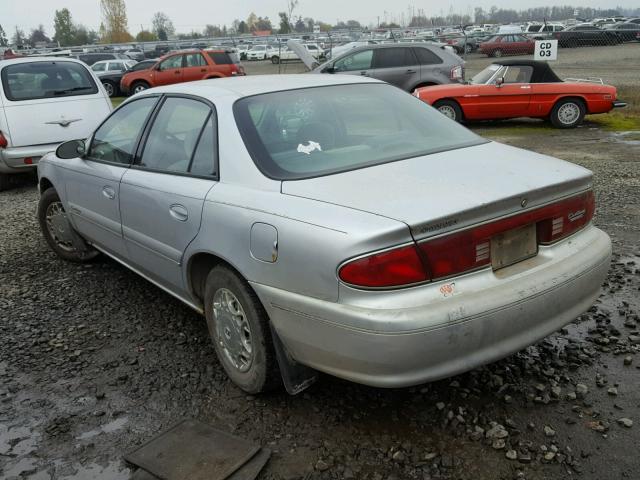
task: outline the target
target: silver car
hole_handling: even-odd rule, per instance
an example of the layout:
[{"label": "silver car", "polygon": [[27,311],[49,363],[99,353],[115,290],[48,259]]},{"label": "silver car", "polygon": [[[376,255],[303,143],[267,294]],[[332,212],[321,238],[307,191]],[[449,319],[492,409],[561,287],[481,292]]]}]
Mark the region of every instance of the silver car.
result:
[{"label": "silver car", "polygon": [[129,99],[108,117],[89,139],[67,142],[39,163],[39,220],[46,242],[62,258],[83,263],[104,252],[205,316],[219,360],[231,379],[244,390],[253,394],[284,383],[290,393],[300,391],[314,379],[317,370],[360,383],[382,387],[403,387],[446,377],[501,358],[554,332],[590,307],[610,266],[611,239],[592,224],[594,201],[591,172],[570,163],[485,140],[410,95],[377,80],[351,76],[281,75],[200,81],[148,90]]},{"label": "silver car", "polygon": [[314,69],[311,73],[338,74],[348,74],[376,78],[396,86],[408,92],[412,92],[417,88],[434,85],[454,83],[461,83],[464,79],[464,61],[453,52],[451,47],[429,43],[395,43],[389,44],[369,45],[351,49]]}]

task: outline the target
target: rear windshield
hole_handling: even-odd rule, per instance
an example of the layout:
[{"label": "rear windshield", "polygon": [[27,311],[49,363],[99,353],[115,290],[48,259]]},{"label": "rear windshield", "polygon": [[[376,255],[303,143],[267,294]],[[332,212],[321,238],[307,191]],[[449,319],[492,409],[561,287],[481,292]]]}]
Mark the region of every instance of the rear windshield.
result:
[{"label": "rear windshield", "polygon": [[86,67],[76,63],[60,61],[46,62],[20,63],[7,66],[2,70],[2,82],[5,95],[9,100],[13,101],[95,94],[99,91]]},{"label": "rear windshield", "polygon": [[268,177],[280,180],[309,178],[479,144],[485,141],[416,98],[395,87],[382,84],[358,84],[311,88],[264,94],[241,99],[234,104],[235,118],[246,146],[258,168]]}]

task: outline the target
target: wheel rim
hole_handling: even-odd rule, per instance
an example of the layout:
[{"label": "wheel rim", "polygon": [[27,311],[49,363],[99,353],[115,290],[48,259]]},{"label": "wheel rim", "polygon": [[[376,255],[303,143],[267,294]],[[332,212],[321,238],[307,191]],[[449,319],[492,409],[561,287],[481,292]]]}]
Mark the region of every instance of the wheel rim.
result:
[{"label": "wheel rim", "polygon": [[496,57],[500,57],[502,56],[502,52],[501,50],[497,50],[494,52],[494,56]]},{"label": "wheel rim", "polygon": [[559,109],[557,115],[558,119],[562,124],[566,125],[570,125],[574,123],[579,119],[581,111],[578,105],[574,103],[570,102],[562,105]]},{"label": "wheel rim", "polygon": [[109,83],[103,83],[103,85],[106,91],[109,96],[113,96],[114,92],[114,90],[113,85],[112,85]]},{"label": "wheel rim", "polygon": [[250,326],[243,308],[237,297],[229,289],[221,288],[215,292],[213,299],[213,312],[216,328],[216,339],[224,355],[234,368],[243,373],[249,370],[253,361],[252,334]]},{"label": "wheel rim", "polygon": [[448,105],[443,105],[438,107],[438,111],[447,117],[453,120],[456,120],[456,114],[455,110],[452,106]]},{"label": "wheel rim", "polygon": [[143,91],[147,89],[146,88],[144,85],[137,85],[134,89],[134,93],[138,93]]},{"label": "wheel rim", "polygon": [[61,202],[53,202],[48,205],[45,214],[47,231],[58,247],[67,252],[74,252],[75,250],[71,241],[67,237],[71,234],[68,230],[69,226],[65,210]]}]

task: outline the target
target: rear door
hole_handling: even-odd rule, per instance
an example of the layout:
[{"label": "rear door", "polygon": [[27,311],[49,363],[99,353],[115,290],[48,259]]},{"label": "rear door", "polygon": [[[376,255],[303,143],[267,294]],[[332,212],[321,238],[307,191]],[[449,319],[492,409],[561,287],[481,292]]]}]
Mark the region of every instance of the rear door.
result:
[{"label": "rear door", "polygon": [[217,182],[217,125],[215,111],[209,103],[189,97],[167,96],[163,102],[148,132],[134,164],[124,175],[120,187],[120,207],[124,237],[129,260],[132,265],[157,282],[174,291],[184,289],[182,274],[183,252],[199,232],[204,199],[209,191]]},{"label": "rear door", "polygon": [[68,140],[87,138],[112,109],[111,104],[86,66],[79,63],[55,60],[12,64],[4,67],[1,73],[5,113],[12,147],[61,143]]},{"label": "rear door", "polygon": [[181,54],[170,56],[159,64],[159,70],[154,72],[154,86],[159,86],[172,84],[182,82],[183,80],[183,55]]},{"label": "rear door", "polygon": [[92,139],[88,153],[85,157],[65,160],[63,171],[68,211],[77,230],[86,238],[98,246],[124,259],[126,252],[122,235],[119,201],[120,179],[129,167],[141,134],[158,98],[154,96],[147,96],[129,102],[118,109],[97,129]]},{"label": "rear door", "polygon": [[182,81],[186,82],[204,79],[207,75],[209,67],[205,59],[200,52],[185,54],[184,57],[184,62],[183,77]]},{"label": "rear door", "polygon": [[382,48],[374,50],[373,63],[374,77],[398,87],[406,91],[410,91],[420,80],[420,65],[411,47],[391,47],[389,48]]},{"label": "rear door", "polygon": [[435,53],[430,50],[430,49],[422,47],[415,47],[413,49],[418,61],[420,65],[420,82],[440,83],[439,78],[446,72],[442,72],[443,59]]},{"label": "rear door", "polygon": [[216,73],[222,75],[226,77],[231,76],[234,69],[235,63],[229,54],[225,52],[207,52],[210,59],[215,65],[215,66],[212,65],[208,67],[211,73]]}]

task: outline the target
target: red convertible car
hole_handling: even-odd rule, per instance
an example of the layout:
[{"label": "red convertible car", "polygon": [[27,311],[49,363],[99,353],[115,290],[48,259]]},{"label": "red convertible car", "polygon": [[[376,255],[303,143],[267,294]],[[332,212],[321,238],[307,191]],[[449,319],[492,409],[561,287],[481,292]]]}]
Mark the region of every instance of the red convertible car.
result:
[{"label": "red convertible car", "polygon": [[560,128],[572,128],[581,124],[585,114],[607,113],[614,108],[627,106],[625,102],[618,101],[615,87],[602,84],[601,81],[569,79],[565,82],[557,76],[547,63],[527,60],[506,60],[494,62],[476,76],[467,84],[458,84],[431,86],[417,89],[414,93],[418,98],[436,108],[442,113],[456,121],[503,119],[525,117],[549,119],[554,126]]}]

